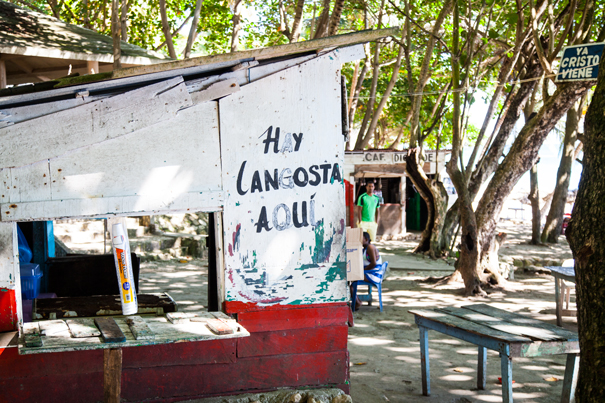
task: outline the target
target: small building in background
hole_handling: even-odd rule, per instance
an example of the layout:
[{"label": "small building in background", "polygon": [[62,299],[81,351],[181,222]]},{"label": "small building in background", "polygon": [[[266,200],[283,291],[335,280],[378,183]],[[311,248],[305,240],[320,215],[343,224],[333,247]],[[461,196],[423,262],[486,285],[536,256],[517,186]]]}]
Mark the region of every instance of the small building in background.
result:
[{"label": "small building in background", "polygon": [[[49,81],[77,73],[81,75],[109,72],[113,70],[113,38],[82,27],[65,23],[53,17],[23,8],[11,3],[0,1],[0,89],[21,84]],[[123,68],[134,66],[155,64],[171,60],[164,55],[121,41],[121,62]]]},{"label": "small building in background", "polygon": [[[407,150],[400,151],[392,150],[369,150],[365,151],[346,151],[345,156],[345,163],[344,172],[346,191],[347,219],[347,226],[356,227],[358,218],[355,214],[355,208],[358,199],[365,191],[365,185],[371,181],[375,184],[375,191],[382,199],[377,235],[386,238],[395,238],[404,234],[409,230],[423,230],[427,219],[426,204],[414,187],[411,181],[406,175],[406,162]],[[445,168],[446,157],[451,150],[430,151],[425,151],[426,161],[424,167],[425,173],[430,177],[443,172]],[[455,193],[452,186],[444,183],[449,194]]]}]

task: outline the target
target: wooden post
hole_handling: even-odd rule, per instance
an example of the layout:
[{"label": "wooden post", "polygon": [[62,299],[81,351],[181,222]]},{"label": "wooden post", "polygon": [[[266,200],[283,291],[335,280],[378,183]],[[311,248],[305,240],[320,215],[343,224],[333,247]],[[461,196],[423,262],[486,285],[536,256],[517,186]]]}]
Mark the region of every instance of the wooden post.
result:
[{"label": "wooden post", "polygon": [[478,349],[478,360],[477,383],[477,389],[481,390],[485,390],[486,386],[486,378],[487,356],[487,348],[479,346]]},{"label": "wooden post", "polygon": [[501,360],[501,372],[502,394],[502,399],[503,403],[513,403],[512,377],[512,359],[508,353],[509,352],[504,353],[500,352]]},{"label": "wooden post", "polygon": [[104,403],[120,403],[121,385],[122,355],[122,349],[120,348],[104,349]]},{"label": "wooden post", "polygon": [[4,60],[0,60],[0,89],[3,89],[7,87],[6,67],[5,62]]},{"label": "wooden post", "polygon": [[422,326],[419,326],[420,335],[419,339],[420,343],[421,357],[421,368],[422,394],[425,396],[430,396],[430,367],[429,363],[428,334],[428,329]]},{"label": "wooden post", "polygon": [[97,74],[100,72],[99,69],[99,62],[97,61],[87,61],[87,70],[86,74]]},{"label": "wooden post", "polygon": [[564,378],[562,396],[561,403],[571,403],[575,402],[575,394],[579,373],[579,364],[580,358],[579,354],[567,354],[566,368]]}]

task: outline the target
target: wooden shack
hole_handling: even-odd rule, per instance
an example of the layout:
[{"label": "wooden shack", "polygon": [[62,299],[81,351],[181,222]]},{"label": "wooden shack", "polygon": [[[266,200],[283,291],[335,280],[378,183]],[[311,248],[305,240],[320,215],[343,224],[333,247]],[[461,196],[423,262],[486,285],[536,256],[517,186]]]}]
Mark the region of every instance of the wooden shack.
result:
[{"label": "wooden shack", "polygon": [[[364,57],[362,43],[397,33],[392,29],[356,33],[306,42],[115,71],[111,80],[91,81],[40,92],[0,98],[0,112],[13,120],[0,130],[0,314],[0,401],[48,401],[79,402],[100,401],[104,395],[104,376],[115,376],[117,369],[108,370],[109,351],[122,351],[118,377],[122,401],[170,401],[290,387],[338,387],[347,392],[349,382],[347,340],[349,313],[346,277],[344,155],[341,64]],[[43,323],[23,323],[16,223],[71,217],[113,217],[202,211],[211,213],[213,254],[209,260],[210,285],[215,291],[215,303],[237,334],[223,337],[185,327],[171,328],[162,311],[143,320],[158,334],[154,340],[140,340],[130,334],[122,316],[110,313],[128,339],[109,346],[99,337],[61,339],[30,330],[43,328]],[[58,321],[73,315],[69,309],[54,318]],[[33,336],[38,344],[28,347]]]},{"label": "wooden shack", "polygon": [[[355,214],[355,206],[360,195],[364,193],[366,183],[371,182],[375,184],[376,193],[382,198],[377,234],[382,237],[396,237],[405,234],[407,229],[414,230],[420,230],[424,229],[427,217],[425,204],[414,187],[411,181],[406,175],[406,164],[407,150],[368,150],[364,151],[347,151],[345,155],[345,163],[344,168],[346,191],[347,219],[347,226],[356,227],[358,218]],[[443,173],[445,169],[445,160],[450,150],[425,150],[425,158],[424,171],[429,177],[433,177],[438,173]],[[449,194],[455,189],[451,186],[447,188]]]},{"label": "wooden shack", "polygon": [[[91,30],[63,22],[53,17],[27,9],[5,1],[0,1],[0,90],[8,86],[52,80],[69,75],[109,72],[113,71],[113,38]],[[121,46],[121,62],[123,67],[127,67],[165,62],[170,59],[162,55],[122,41]]]}]

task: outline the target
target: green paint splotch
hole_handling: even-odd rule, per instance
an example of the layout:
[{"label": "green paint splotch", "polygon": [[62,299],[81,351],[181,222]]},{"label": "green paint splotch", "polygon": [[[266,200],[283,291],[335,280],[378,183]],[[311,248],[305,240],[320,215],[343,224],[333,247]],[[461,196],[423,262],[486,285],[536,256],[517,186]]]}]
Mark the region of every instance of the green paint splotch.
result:
[{"label": "green paint splotch", "polygon": [[331,284],[338,280],[342,280],[346,278],[346,262],[338,262],[333,264],[329,267],[325,277],[324,281],[318,284],[318,287],[314,293],[319,294],[326,292]]},{"label": "green paint splotch", "polygon": [[332,246],[333,238],[333,234],[324,242],[325,236],[324,224],[323,220],[315,227],[315,245],[312,252],[312,258],[314,263],[323,263],[329,260]]}]

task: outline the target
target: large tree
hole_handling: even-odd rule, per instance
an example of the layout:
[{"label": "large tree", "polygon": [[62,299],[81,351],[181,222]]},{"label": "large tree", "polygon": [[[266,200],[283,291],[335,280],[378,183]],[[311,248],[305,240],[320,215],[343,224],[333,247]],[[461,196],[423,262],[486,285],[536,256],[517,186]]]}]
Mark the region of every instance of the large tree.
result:
[{"label": "large tree", "polygon": [[577,196],[566,235],[572,250],[575,261],[577,314],[580,346],[580,370],[576,399],[577,403],[605,402],[605,341],[603,334],[605,327],[605,299],[602,294],[605,289],[605,213],[605,131],[605,58],[601,57],[597,86],[586,116],[585,123],[583,169]]}]

